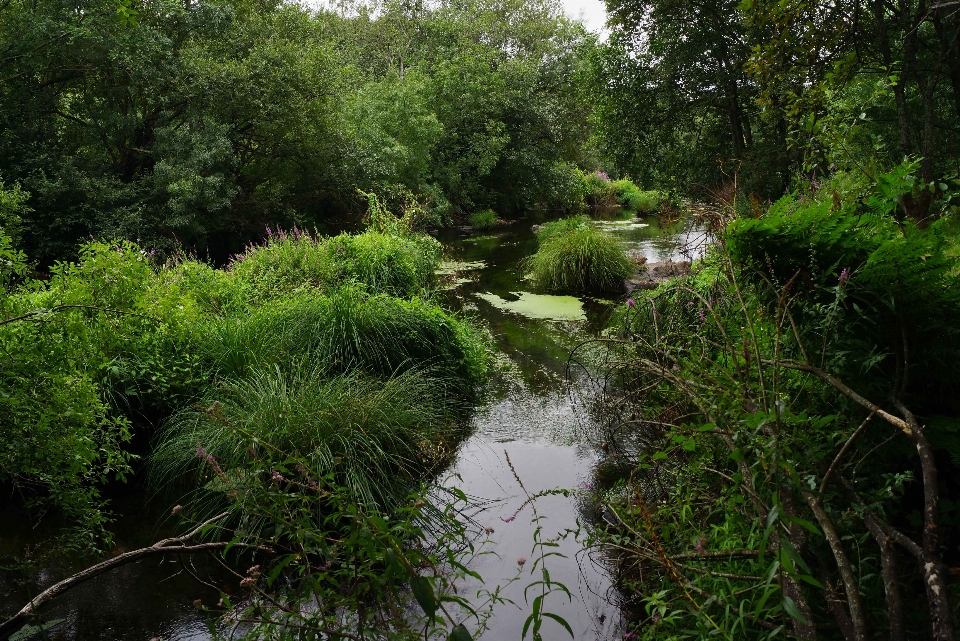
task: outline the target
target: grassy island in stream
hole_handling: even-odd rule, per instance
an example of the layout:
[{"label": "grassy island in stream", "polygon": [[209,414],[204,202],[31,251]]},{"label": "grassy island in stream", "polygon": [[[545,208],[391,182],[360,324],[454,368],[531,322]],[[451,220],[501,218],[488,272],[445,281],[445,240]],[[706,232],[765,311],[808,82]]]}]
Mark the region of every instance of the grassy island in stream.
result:
[{"label": "grassy island in stream", "polygon": [[590,292],[595,291],[621,291],[624,279],[634,272],[633,266],[619,242],[598,229],[586,217],[573,217],[543,224],[537,231],[538,248],[536,253],[528,259],[524,265],[537,285],[549,290]]}]

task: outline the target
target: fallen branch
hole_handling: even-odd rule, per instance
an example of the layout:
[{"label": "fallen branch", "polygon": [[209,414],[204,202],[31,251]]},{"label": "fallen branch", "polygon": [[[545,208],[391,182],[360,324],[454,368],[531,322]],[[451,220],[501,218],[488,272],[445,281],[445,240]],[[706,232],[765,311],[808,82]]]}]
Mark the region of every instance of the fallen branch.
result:
[{"label": "fallen branch", "polygon": [[92,566],[65,579],[48,588],[35,597],[16,614],[0,625],[0,639],[5,640],[14,632],[23,626],[32,615],[45,603],[63,594],[76,586],[113,569],[155,554],[188,554],[226,548],[226,546],[272,551],[269,547],[245,544],[232,544],[228,542],[211,542],[188,545],[189,541],[206,527],[225,517],[229,514],[225,512],[204,522],[188,533],[182,536],[162,540],[150,546],[122,554]]}]

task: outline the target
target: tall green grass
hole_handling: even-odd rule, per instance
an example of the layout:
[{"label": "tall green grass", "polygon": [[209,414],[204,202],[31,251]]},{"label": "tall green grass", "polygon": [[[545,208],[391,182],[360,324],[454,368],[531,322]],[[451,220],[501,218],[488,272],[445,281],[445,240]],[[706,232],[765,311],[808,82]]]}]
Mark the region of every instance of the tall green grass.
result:
[{"label": "tall green grass", "polygon": [[254,298],[265,299],[285,295],[302,288],[327,289],[349,282],[365,284],[370,291],[404,297],[416,296],[436,283],[434,273],[441,260],[442,245],[430,236],[412,233],[394,234],[371,230],[358,234],[344,234],[331,238],[317,238],[299,230],[292,234],[273,232],[265,245],[251,247],[231,263],[229,270],[249,291]]},{"label": "tall green grass", "polygon": [[544,224],[538,232],[539,246],[537,252],[526,261],[525,267],[538,285],[549,290],[572,291],[617,291],[622,287],[623,279],[633,274],[633,267],[618,241],[599,230],[583,217],[575,217]]},{"label": "tall green grass", "polygon": [[[199,487],[193,500],[213,502],[212,509],[225,502],[224,494],[257,480],[269,485],[275,474],[291,477],[296,471],[263,468],[257,464],[260,457],[308,460],[310,469],[349,489],[362,504],[388,510],[455,449],[454,438],[460,436],[452,419],[452,406],[437,390],[432,379],[412,370],[383,381],[358,374],[336,375],[321,367],[275,367],[258,370],[247,378],[228,381],[206,395],[201,403],[176,415],[159,435],[152,460],[151,475],[157,485]],[[224,477],[213,477],[214,468],[224,472]]]},{"label": "tall green grass", "polygon": [[469,397],[485,375],[487,358],[484,344],[474,329],[436,306],[419,299],[405,300],[381,294],[373,296],[357,286],[345,286],[327,295],[316,292],[305,292],[257,309],[246,315],[234,315],[211,324],[205,340],[199,348],[218,378],[240,378],[262,369],[288,368],[303,361],[336,373],[361,372],[385,379],[402,370],[417,369],[433,378],[437,387],[453,395]]}]

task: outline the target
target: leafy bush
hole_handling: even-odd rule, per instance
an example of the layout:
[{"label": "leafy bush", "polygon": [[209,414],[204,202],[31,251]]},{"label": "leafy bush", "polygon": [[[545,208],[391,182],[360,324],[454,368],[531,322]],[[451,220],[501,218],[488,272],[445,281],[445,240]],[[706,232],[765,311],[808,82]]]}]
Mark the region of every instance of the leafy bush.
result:
[{"label": "leafy bush", "polygon": [[13,483],[39,513],[53,505],[63,511],[74,530],[65,544],[90,552],[109,540],[104,529],[109,520],[98,487],[105,481],[124,477],[129,471],[129,457],[123,446],[131,437],[131,423],[106,401],[100,384],[115,360],[134,348],[142,335],[157,327],[157,321],[145,315],[151,270],[144,256],[131,245],[89,244],[81,250],[81,263],[54,265],[51,278],[47,283],[33,283],[5,295],[1,290],[3,318],[0,322],[0,349],[6,356],[0,363],[0,480]]},{"label": "leafy bush", "polygon": [[617,195],[609,176],[602,172],[598,171],[583,176],[585,196],[588,205],[593,209],[601,209],[617,205]]},{"label": "leafy bush", "polygon": [[494,227],[500,222],[500,220],[496,213],[490,209],[486,209],[474,213],[469,216],[468,221],[469,225],[478,229],[486,229]]},{"label": "leafy bush", "polygon": [[[853,203],[837,211],[831,201],[795,203],[789,198],[761,219],[738,219],[731,224],[726,238],[733,259],[783,286],[788,282],[805,303],[795,311],[801,327],[816,327],[806,339],[816,343],[840,341],[847,347],[830,362],[819,359],[818,364],[844,377],[888,383],[897,377],[899,343],[908,340],[914,390],[926,390],[923,404],[933,408],[952,407],[959,411],[960,382],[951,374],[960,355],[960,330],[955,322],[960,315],[960,290],[956,282],[957,259],[948,254],[952,242],[946,232],[947,220],[938,221],[924,231],[907,222],[902,228],[891,218],[863,215]],[[886,395],[892,390],[870,389],[871,394]]]},{"label": "leafy bush", "polygon": [[576,217],[545,224],[538,231],[538,251],[526,261],[525,265],[538,285],[550,290],[585,291],[616,291],[621,289],[623,279],[633,274],[633,266],[618,241],[599,230],[583,217]]},{"label": "leafy bush", "polygon": [[667,201],[663,193],[658,191],[643,191],[627,178],[612,182],[610,186],[615,195],[616,200],[626,209],[644,214],[656,213]]}]

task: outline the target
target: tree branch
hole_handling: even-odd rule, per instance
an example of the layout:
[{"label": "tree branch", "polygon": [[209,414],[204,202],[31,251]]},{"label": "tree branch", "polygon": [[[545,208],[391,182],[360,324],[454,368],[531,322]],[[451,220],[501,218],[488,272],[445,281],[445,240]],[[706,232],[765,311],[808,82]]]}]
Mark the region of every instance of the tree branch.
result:
[{"label": "tree branch", "polygon": [[[229,514],[225,512],[204,522],[185,535],[162,540],[148,547],[134,550],[104,561],[75,574],[51,586],[35,597],[16,614],[0,625],[0,639],[5,639],[19,628],[44,604],[68,591],[76,586],[113,569],[155,554],[187,554],[225,548],[231,542],[211,542],[188,545],[187,543],[204,528],[225,517]],[[239,543],[231,547],[272,551],[270,547]]]}]

